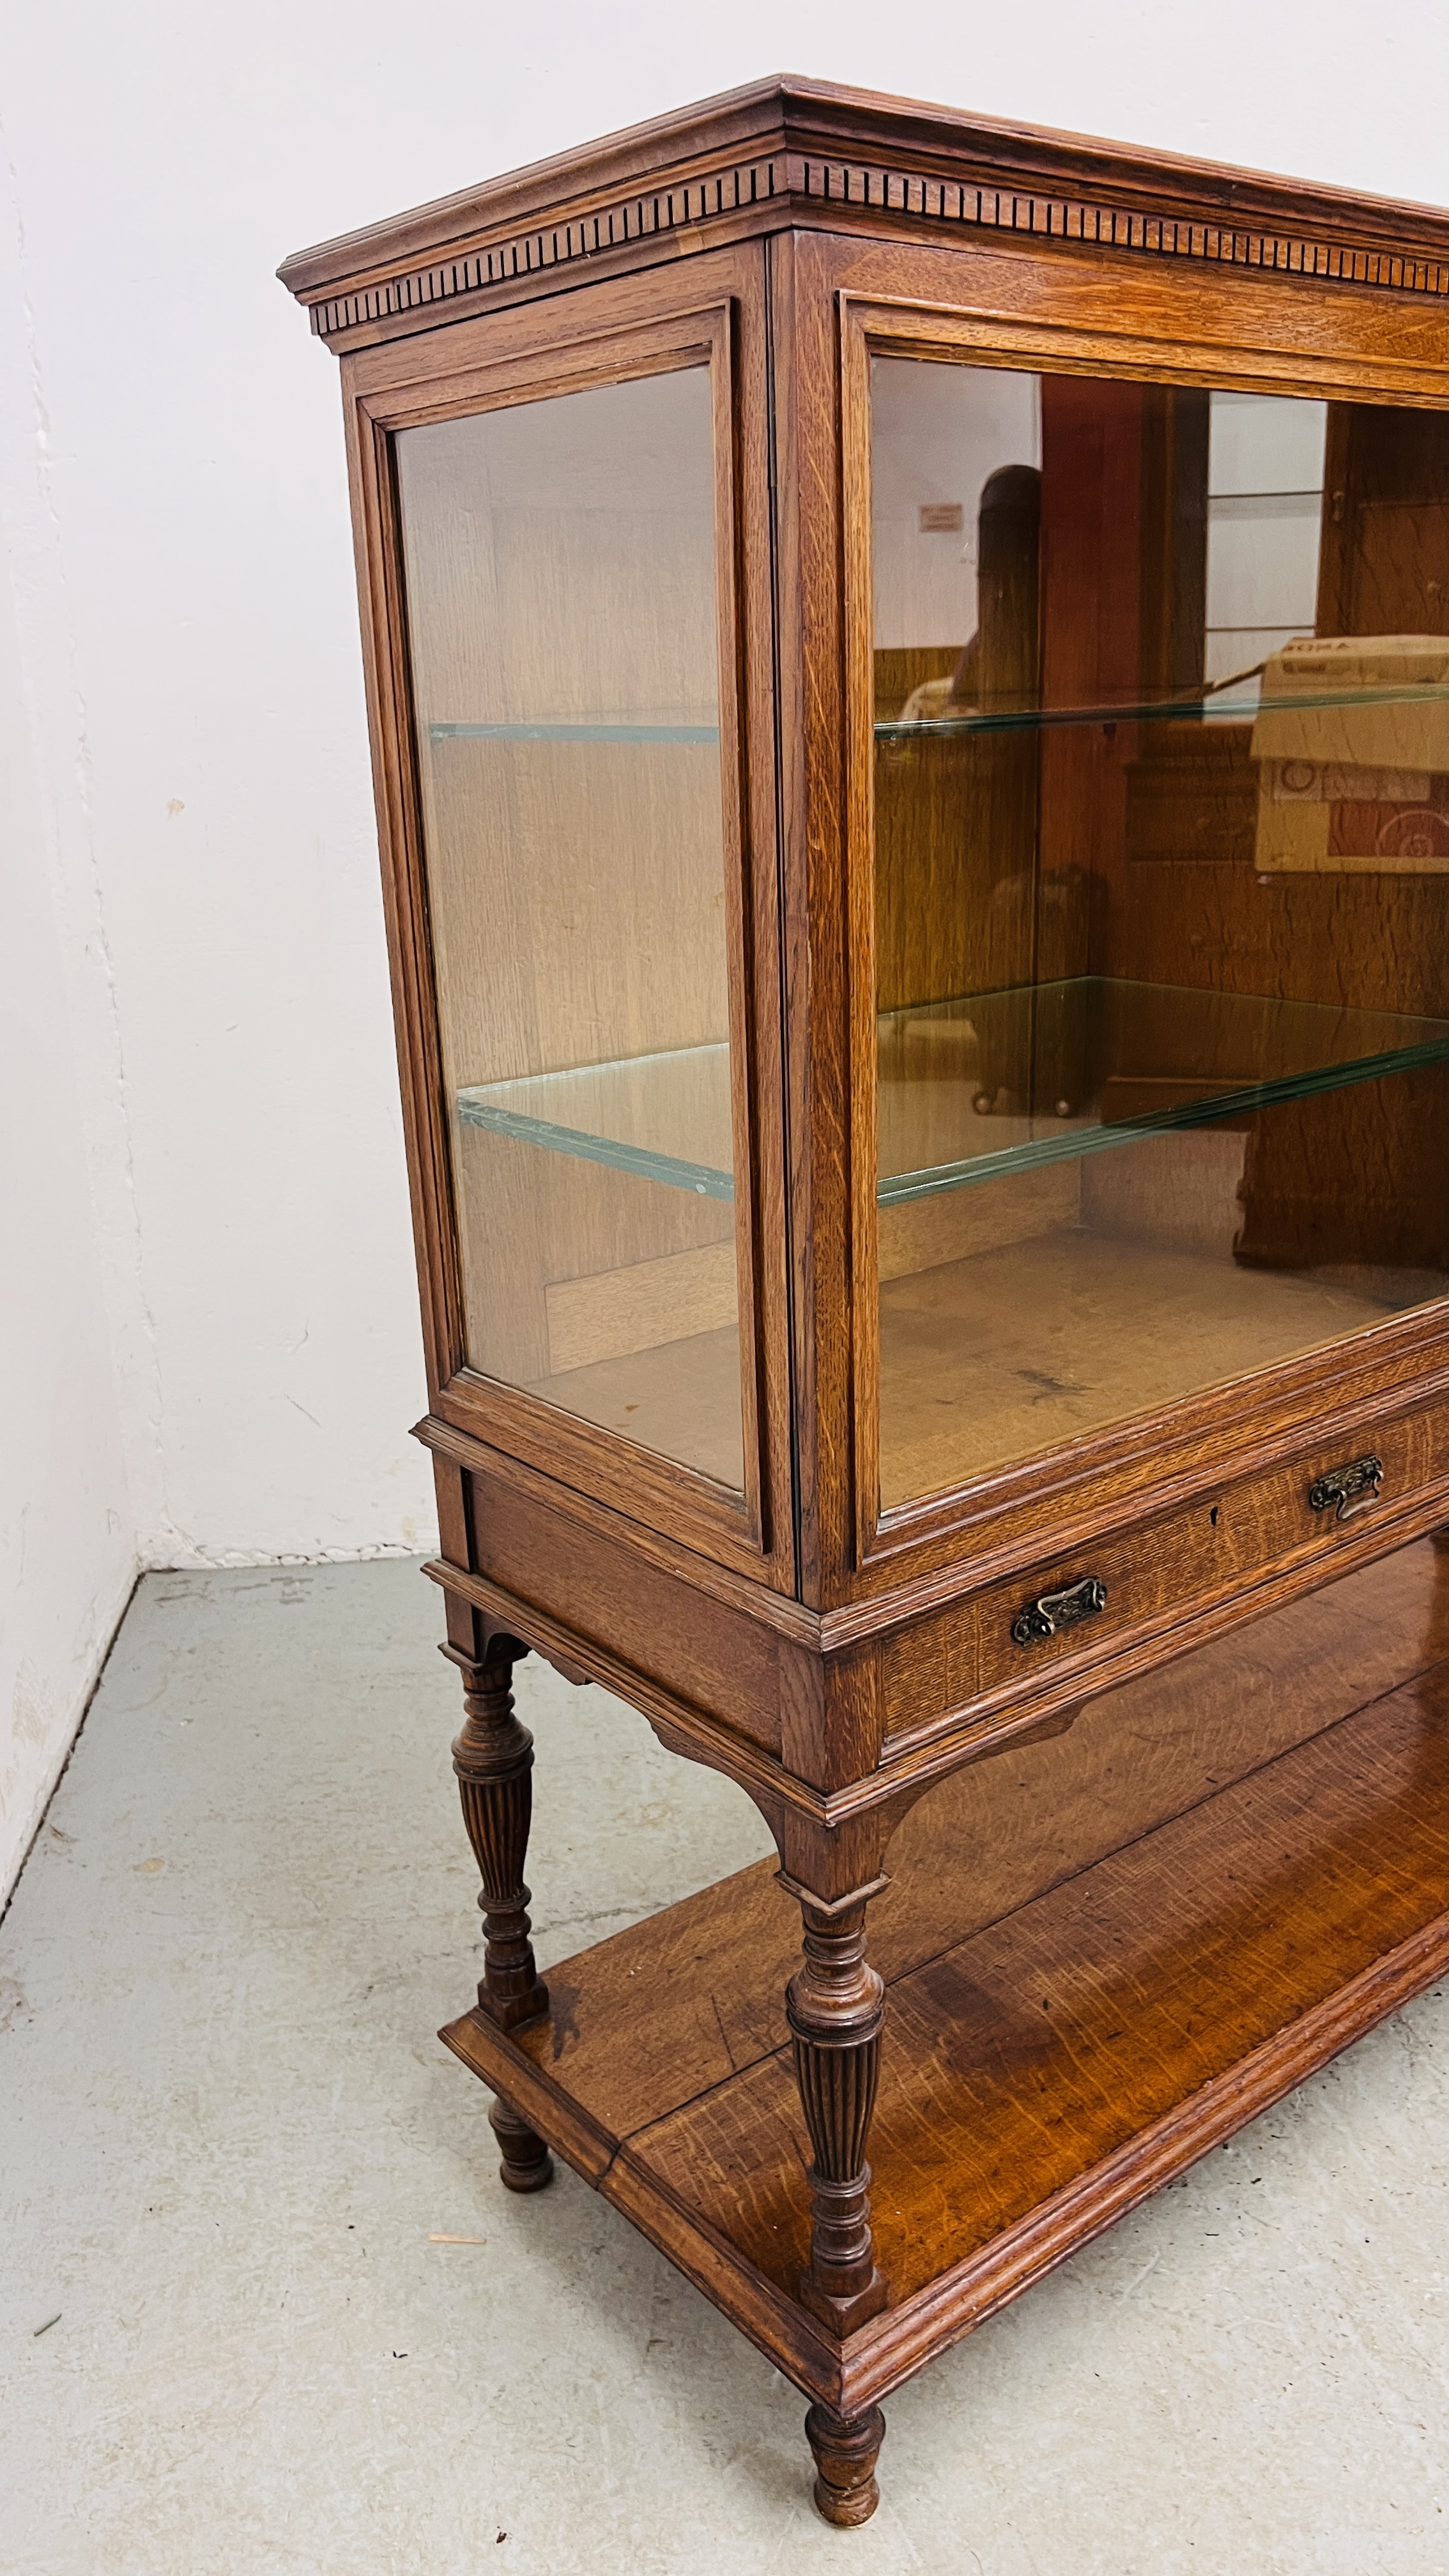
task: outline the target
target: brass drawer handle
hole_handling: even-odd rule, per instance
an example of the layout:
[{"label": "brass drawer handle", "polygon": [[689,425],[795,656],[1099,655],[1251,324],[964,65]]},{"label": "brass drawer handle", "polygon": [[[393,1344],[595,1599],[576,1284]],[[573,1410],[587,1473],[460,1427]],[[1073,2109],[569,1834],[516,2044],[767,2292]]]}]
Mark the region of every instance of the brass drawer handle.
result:
[{"label": "brass drawer handle", "polygon": [[1041,1596],[1021,1610],[1012,1623],[1011,1635],[1017,1644],[1025,1646],[1049,1639],[1063,1629],[1105,1609],[1108,1596],[1106,1583],[1099,1578],[1087,1578],[1060,1592]]},{"label": "brass drawer handle", "polygon": [[1341,1523],[1369,1506],[1380,1494],[1384,1473],[1382,1462],[1376,1455],[1369,1454],[1345,1466],[1329,1471],[1317,1478],[1310,1487],[1308,1497],[1311,1508],[1317,1513],[1336,1504],[1335,1521]]}]

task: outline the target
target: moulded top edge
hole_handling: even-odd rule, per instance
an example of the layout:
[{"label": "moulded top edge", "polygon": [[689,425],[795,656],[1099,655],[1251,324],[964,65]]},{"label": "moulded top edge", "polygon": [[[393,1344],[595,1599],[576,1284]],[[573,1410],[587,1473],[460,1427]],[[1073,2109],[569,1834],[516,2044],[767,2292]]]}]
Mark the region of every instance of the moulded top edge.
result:
[{"label": "moulded top edge", "polygon": [[[613,191],[677,183],[735,153],[768,151],[842,158],[888,155],[896,169],[1004,188],[1070,190],[1183,222],[1285,225],[1390,255],[1449,260],[1449,210],[1361,194],[1325,184],[1244,169],[788,75],[777,75],[592,141],[287,257],[277,275],[306,304],[379,281],[416,261],[457,255],[502,227],[559,219]],[[797,212],[788,182],[779,188],[782,219]],[[829,205],[814,198],[809,219],[818,224]]]}]

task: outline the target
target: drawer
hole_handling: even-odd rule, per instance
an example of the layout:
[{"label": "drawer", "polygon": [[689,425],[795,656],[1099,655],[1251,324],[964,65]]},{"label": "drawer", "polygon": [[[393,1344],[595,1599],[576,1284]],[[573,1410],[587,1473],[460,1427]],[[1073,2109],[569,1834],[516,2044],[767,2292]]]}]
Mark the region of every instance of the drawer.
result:
[{"label": "drawer", "polygon": [[1449,1402],[1442,1401],[1384,1419],[1371,1429],[1321,1443],[1271,1472],[1206,1489],[1198,1498],[952,1604],[888,1638],[882,1651],[883,1760],[967,1718],[1055,1688],[1069,1670],[1090,1687],[1091,1671],[1142,1636],[1178,1627],[1283,1569],[1301,1568],[1304,1589],[1364,1552],[1363,1538],[1377,1520],[1407,1539],[1439,1493],[1449,1518]]}]

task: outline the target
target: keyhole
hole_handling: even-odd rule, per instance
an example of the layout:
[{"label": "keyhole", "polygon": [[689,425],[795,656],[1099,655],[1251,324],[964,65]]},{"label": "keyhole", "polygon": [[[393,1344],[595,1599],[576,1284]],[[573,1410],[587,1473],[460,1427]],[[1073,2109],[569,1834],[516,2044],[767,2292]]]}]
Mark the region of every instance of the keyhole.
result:
[{"label": "keyhole", "polygon": [[1219,1507],[1213,1506],[1210,1511],[1210,1524],[1216,1529],[1219,1519]]}]

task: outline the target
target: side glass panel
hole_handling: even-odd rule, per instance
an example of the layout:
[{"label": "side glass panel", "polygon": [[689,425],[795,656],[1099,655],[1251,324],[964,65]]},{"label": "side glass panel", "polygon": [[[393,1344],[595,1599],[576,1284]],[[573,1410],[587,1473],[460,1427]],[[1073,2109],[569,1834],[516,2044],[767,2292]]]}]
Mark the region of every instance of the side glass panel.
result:
[{"label": "side glass panel", "polygon": [[882,1499],[887,1509],[1098,1426],[1332,1341],[1449,1289],[1449,416],[878,358],[872,366]]},{"label": "side glass panel", "polygon": [[743,1480],[719,700],[711,381],[696,367],[401,432],[396,440],[433,949],[470,1366],[739,1489]]}]

